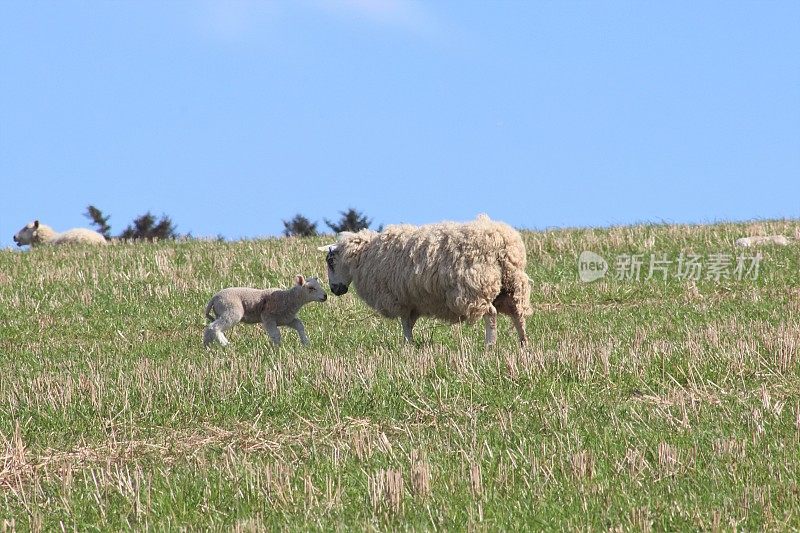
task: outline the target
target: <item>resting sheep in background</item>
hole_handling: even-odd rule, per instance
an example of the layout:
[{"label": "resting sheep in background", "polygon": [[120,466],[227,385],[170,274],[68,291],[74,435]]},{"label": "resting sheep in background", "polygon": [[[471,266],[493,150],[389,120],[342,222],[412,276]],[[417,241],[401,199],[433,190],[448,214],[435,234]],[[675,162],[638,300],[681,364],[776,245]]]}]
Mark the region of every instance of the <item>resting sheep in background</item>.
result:
[{"label": "resting sheep in background", "polygon": [[85,228],[77,228],[68,230],[62,233],[55,232],[52,228],[39,222],[39,220],[35,220],[22,228],[13,238],[14,242],[19,246],[27,245],[36,246],[43,244],[97,244],[104,245],[108,243],[101,233]]},{"label": "resting sheep in background", "polygon": [[788,238],[782,235],[772,235],[768,236],[755,236],[739,238],[735,240],[735,245],[742,247],[749,247],[767,244],[773,244],[783,246],[787,246],[790,242]]},{"label": "resting sheep in background", "polygon": [[[328,298],[317,278],[306,279],[301,275],[296,275],[295,284],[292,288],[285,290],[278,289],[226,288],[215,294],[208,303],[205,310],[206,316],[211,322],[204,331],[203,343],[207,347],[216,339],[223,347],[229,343],[223,333],[239,322],[250,323],[261,323],[265,331],[276,345],[280,345],[281,335],[278,326],[287,326],[297,330],[303,345],[307,345],[309,341],[302,321],[296,316],[300,308],[307,303],[314,301],[324,301]],[[213,308],[216,319],[209,313]]]},{"label": "resting sheep in background", "polygon": [[510,315],[523,346],[527,343],[525,317],[531,314],[529,277],[525,274],[526,248],[519,233],[506,224],[490,220],[487,215],[481,215],[474,221],[463,223],[445,222],[421,226],[399,225],[389,226],[380,233],[365,229],[356,233],[342,232],[335,244],[318,248],[327,252],[329,286],[336,296],[344,295],[352,281],[358,295],[371,307],[387,318],[401,318],[405,341],[412,342],[412,329],[419,316],[430,316],[453,322],[471,322],[483,317],[485,322],[485,342],[487,346],[496,343],[496,318],[498,312]]}]

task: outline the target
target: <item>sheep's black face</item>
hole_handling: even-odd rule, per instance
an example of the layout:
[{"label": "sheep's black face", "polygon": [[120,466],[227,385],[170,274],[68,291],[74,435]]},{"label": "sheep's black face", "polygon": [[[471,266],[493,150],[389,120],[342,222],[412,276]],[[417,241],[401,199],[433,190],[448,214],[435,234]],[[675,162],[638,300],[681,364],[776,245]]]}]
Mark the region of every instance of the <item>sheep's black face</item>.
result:
[{"label": "sheep's black face", "polygon": [[348,287],[351,280],[350,279],[348,270],[338,263],[337,258],[337,252],[335,248],[330,248],[326,257],[326,261],[328,268],[328,279],[330,288],[334,295],[339,296],[346,294],[348,291]]}]

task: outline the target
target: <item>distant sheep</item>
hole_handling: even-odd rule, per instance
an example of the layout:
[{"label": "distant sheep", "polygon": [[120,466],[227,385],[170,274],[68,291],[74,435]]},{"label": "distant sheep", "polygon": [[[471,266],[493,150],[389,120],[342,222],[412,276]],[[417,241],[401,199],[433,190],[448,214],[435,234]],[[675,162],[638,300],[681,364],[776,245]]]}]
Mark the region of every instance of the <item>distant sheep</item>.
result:
[{"label": "distant sheep", "polygon": [[335,244],[318,248],[328,252],[327,260],[330,289],[338,296],[345,294],[352,281],[358,295],[371,307],[387,318],[401,318],[405,341],[412,342],[412,330],[417,319],[422,316],[431,316],[451,322],[471,322],[483,317],[485,322],[485,343],[492,346],[496,341],[496,318],[498,312],[510,315],[522,345],[526,345],[525,317],[531,314],[529,277],[525,274],[526,248],[519,233],[506,224],[490,220],[488,216],[482,214],[474,221],[463,223],[445,222],[421,226],[399,225],[389,226],[379,233],[367,229],[356,233],[342,232]]},{"label": "distant sheep", "polygon": [[[224,332],[240,322],[249,323],[261,323],[265,331],[276,345],[281,344],[281,335],[278,326],[287,326],[297,330],[303,345],[307,345],[309,341],[302,321],[296,316],[300,308],[307,303],[315,301],[324,301],[328,298],[317,278],[305,279],[302,275],[298,275],[292,288],[285,290],[278,289],[226,288],[215,294],[208,303],[205,310],[206,316],[211,323],[204,331],[203,343],[207,347],[215,340],[225,347],[228,343]],[[211,315],[212,308],[217,318]]]},{"label": "distant sheep", "polygon": [[29,245],[34,246],[45,244],[51,244],[55,245],[66,244],[94,244],[103,245],[108,244],[104,236],[97,232],[86,228],[77,228],[68,230],[62,233],[55,232],[52,228],[39,222],[39,220],[35,220],[22,228],[13,238],[14,242],[19,246]]},{"label": "distant sheep", "polygon": [[739,238],[735,242],[735,246],[748,247],[766,244],[772,244],[784,246],[789,244],[789,239],[782,235],[772,235],[768,236],[755,236]]}]

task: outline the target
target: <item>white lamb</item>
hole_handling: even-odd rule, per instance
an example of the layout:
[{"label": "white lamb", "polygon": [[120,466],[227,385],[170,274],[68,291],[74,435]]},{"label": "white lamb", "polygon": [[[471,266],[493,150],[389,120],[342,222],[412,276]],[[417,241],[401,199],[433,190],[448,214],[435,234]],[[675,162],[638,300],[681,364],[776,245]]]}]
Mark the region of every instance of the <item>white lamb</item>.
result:
[{"label": "white lamb", "polygon": [[35,220],[22,228],[13,238],[14,242],[19,246],[29,245],[34,246],[45,244],[52,244],[56,245],[65,244],[94,244],[103,245],[107,244],[105,237],[99,233],[90,229],[84,228],[79,228],[71,229],[61,233],[56,232],[50,227],[39,222],[39,220]]},{"label": "white lamb", "polygon": [[498,311],[511,317],[522,345],[526,345],[525,317],[531,313],[529,279],[525,272],[526,262],[526,248],[519,233],[506,224],[490,220],[488,216],[481,215],[474,221],[463,223],[446,222],[421,226],[399,225],[389,226],[379,233],[367,229],[357,233],[341,232],[336,243],[319,249],[327,252],[329,286],[336,296],[345,294],[352,281],[359,296],[371,307],[387,318],[401,318],[405,341],[412,342],[412,329],[419,316],[432,316],[452,322],[470,322],[483,317],[485,322],[485,343],[492,346],[496,341],[496,319]]},{"label": "white lamb", "polygon": [[736,246],[745,247],[759,246],[765,244],[773,244],[781,246],[785,246],[789,244],[789,239],[782,235],[771,235],[767,236],[753,236],[736,239],[735,244]]},{"label": "white lamb", "polygon": [[[205,310],[206,317],[212,322],[205,329],[203,338],[204,346],[208,347],[215,339],[224,347],[229,343],[223,333],[239,322],[250,323],[261,323],[265,331],[276,345],[280,345],[281,335],[278,326],[287,326],[297,330],[303,345],[307,345],[309,341],[303,323],[296,315],[302,306],[312,301],[324,301],[328,298],[317,278],[305,278],[298,274],[295,278],[295,284],[292,288],[284,290],[274,288],[262,289],[236,287],[223,289],[214,295],[208,303]],[[216,319],[209,313],[213,308]]]}]

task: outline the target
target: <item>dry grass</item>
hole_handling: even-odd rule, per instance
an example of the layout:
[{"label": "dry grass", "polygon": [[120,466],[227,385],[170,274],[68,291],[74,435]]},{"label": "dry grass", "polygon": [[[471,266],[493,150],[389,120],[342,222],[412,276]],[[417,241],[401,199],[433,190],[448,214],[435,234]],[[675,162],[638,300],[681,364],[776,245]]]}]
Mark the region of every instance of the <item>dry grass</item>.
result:
[{"label": "dry grass", "polygon": [[800,267],[794,247],[764,249],[763,277],[756,281],[578,282],[575,261],[585,248],[610,256],[620,253],[731,252],[733,239],[749,234],[800,235],[796,221],[767,221],[743,225],[657,226],[527,233],[535,313],[528,325],[532,348],[519,351],[510,323],[502,319],[497,349],[483,350],[481,326],[453,326],[421,320],[418,346],[402,346],[399,325],[380,319],[351,295],[302,311],[313,346],[304,350],[293,335],[276,350],[257,328],[236,328],[231,349],[210,352],[201,349],[202,307],[210,294],[227,285],[278,286],[288,284],[294,274],[322,275],[324,266],[312,240],[119,244],[101,250],[56,248],[0,254],[0,353],[10,354],[0,361],[0,514],[10,529],[173,529],[179,527],[227,529],[561,529],[666,530],[789,529],[800,527],[797,501],[800,430],[797,351],[800,340]]}]

